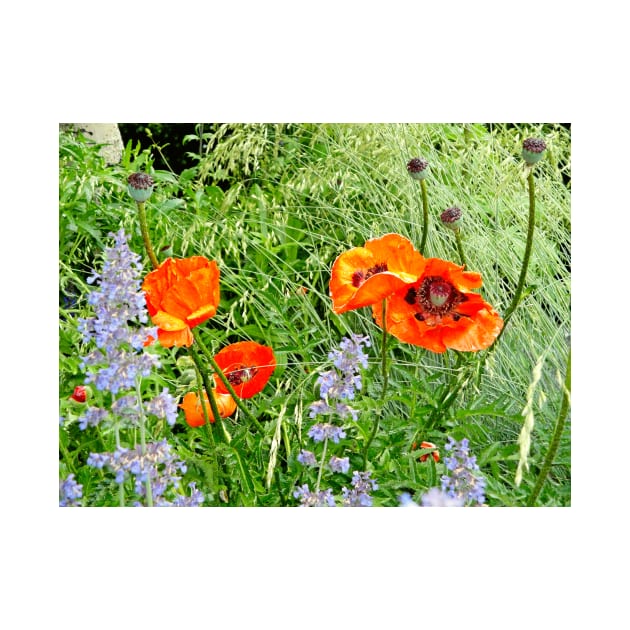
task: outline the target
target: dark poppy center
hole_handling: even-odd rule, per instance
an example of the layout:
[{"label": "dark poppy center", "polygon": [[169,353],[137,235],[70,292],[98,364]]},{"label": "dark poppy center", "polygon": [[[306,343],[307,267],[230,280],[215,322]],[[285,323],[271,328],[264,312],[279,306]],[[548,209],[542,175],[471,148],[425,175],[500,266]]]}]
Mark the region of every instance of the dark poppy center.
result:
[{"label": "dark poppy center", "polygon": [[371,267],[366,270],[361,269],[356,271],[352,274],[352,283],[355,288],[357,288],[370,277],[376,274],[388,271],[387,263],[383,261],[382,263],[378,263]]},{"label": "dark poppy center", "polygon": [[237,386],[249,381],[254,377],[257,371],[257,368],[240,365],[226,374],[226,377],[232,386]]},{"label": "dark poppy center", "polygon": [[425,315],[430,315],[442,317],[451,314],[455,320],[459,319],[459,315],[454,312],[457,306],[466,300],[466,297],[449,282],[440,276],[431,276],[425,278],[417,289],[410,289],[405,296],[407,303],[417,305],[422,311],[415,316],[421,321],[425,319]]}]

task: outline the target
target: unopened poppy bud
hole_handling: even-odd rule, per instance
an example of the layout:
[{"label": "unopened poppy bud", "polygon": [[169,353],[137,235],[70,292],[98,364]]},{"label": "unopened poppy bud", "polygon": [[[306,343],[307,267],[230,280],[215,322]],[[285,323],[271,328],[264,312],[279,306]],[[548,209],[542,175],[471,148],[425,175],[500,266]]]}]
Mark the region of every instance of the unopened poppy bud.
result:
[{"label": "unopened poppy bud", "polygon": [[526,138],[523,143],[523,150],[522,152],[523,158],[529,165],[533,165],[541,159],[546,148],[546,144],[542,139],[536,138]]},{"label": "unopened poppy bud", "polygon": [[411,177],[415,179],[420,180],[425,179],[428,173],[429,162],[421,158],[412,158],[407,164],[407,169]]},{"label": "unopened poppy bud", "polygon": [[453,230],[457,230],[461,227],[463,216],[462,210],[456,207],[451,207],[442,212],[440,216],[442,223],[447,227]]},{"label": "unopened poppy bud", "polygon": [[130,195],[135,201],[140,203],[148,200],[153,191],[154,180],[148,174],[140,172],[132,173],[128,178],[128,191]]},{"label": "unopened poppy bud", "polygon": [[88,397],[89,391],[85,386],[75,386],[73,393],[69,398],[74,401],[80,403],[85,403]]}]

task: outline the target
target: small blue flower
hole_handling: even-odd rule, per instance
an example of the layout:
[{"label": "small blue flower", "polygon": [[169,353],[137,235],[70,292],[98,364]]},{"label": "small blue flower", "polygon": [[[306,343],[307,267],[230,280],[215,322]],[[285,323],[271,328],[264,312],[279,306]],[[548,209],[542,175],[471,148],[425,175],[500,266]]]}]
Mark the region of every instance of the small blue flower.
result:
[{"label": "small blue flower", "polygon": [[414,502],[411,496],[408,492],[403,492],[398,498],[401,507],[419,507],[417,503]]},{"label": "small blue flower", "polygon": [[479,505],[485,504],[485,490],[486,480],[481,474],[475,456],[470,455],[468,450],[469,442],[465,437],[459,443],[449,436],[449,441],[445,446],[445,450],[451,452],[450,456],[444,458],[444,463],[450,474],[443,475],[441,479],[442,490],[450,497],[460,498],[465,503],[473,502]]},{"label": "small blue flower", "polygon": [[350,466],[349,457],[344,457],[342,458],[332,455],[329,461],[329,467],[333,472],[344,473],[344,474],[348,472]]},{"label": "small blue flower", "polygon": [[321,372],[316,382],[320,387],[320,400],[310,405],[310,418],[323,414],[337,413],[343,418],[351,416],[356,421],[358,413],[344,401],[355,399],[355,391],[361,390],[362,384],[360,369],[368,366],[367,356],[363,351],[363,346],[370,347],[370,339],[366,336],[352,334],[350,338],[344,337],[340,343],[340,348],[331,351],[328,356],[333,363],[335,369]]},{"label": "small blue flower", "polygon": [[432,488],[422,496],[421,503],[423,507],[464,507],[464,498],[451,496],[439,488]]},{"label": "small blue flower", "polygon": [[296,459],[303,465],[310,466],[316,466],[317,462],[314,453],[305,449],[301,450]]},{"label": "small blue flower", "polygon": [[346,433],[341,427],[327,423],[319,423],[312,426],[308,431],[308,435],[315,442],[321,442],[327,438],[331,440],[335,443],[339,443],[339,440],[346,437]]},{"label": "small blue flower", "polygon": [[164,388],[160,394],[146,404],[146,412],[153,415],[161,419],[166,419],[167,423],[171,426],[175,424],[177,416],[177,402],[174,397],[170,394],[168,389]]},{"label": "small blue flower", "polygon": [[332,490],[328,489],[318,492],[312,491],[311,492],[307,483],[296,489],[293,494],[295,498],[300,500],[300,507],[334,507],[336,506]]},{"label": "small blue flower", "polygon": [[59,507],[69,507],[80,506],[79,501],[82,497],[82,484],[76,483],[74,474],[72,473],[64,480],[60,480],[59,485],[59,493],[60,497],[59,502]]},{"label": "small blue flower", "polygon": [[370,507],[372,504],[372,498],[369,493],[373,490],[379,489],[376,480],[370,478],[371,473],[369,471],[365,472],[360,472],[356,471],[353,473],[352,484],[353,488],[349,491],[346,487],[342,488],[343,499],[342,506],[359,507]]}]

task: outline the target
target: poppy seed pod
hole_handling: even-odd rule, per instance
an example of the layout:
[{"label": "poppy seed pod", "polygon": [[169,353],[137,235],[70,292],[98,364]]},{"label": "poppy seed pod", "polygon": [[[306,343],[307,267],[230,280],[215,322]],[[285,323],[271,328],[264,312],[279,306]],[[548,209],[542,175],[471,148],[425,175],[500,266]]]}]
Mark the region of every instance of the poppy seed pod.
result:
[{"label": "poppy seed pod", "polygon": [[462,210],[456,207],[452,207],[447,209],[441,213],[440,218],[443,224],[450,229],[455,230],[459,229],[461,226],[463,218]]},{"label": "poppy seed pod", "polygon": [[428,173],[429,162],[421,158],[412,158],[407,164],[407,169],[411,177],[414,179],[420,180],[425,179]]},{"label": "poppy seed pod", "polygon": [[527,138],[523,143],[523,148],[522,152],[523,158],[529,165],[533,165],[541,159],[546,148],[546,144],[542,139],[536,138]]},{"label": "poppy seed pod", "polygon": [[128,191],[130,195],[136,202],[141,203],[147,201],[150,197],[153,191],[154,181],[147,173],[138,172],[136,173],[132,173],[128,178]]}]

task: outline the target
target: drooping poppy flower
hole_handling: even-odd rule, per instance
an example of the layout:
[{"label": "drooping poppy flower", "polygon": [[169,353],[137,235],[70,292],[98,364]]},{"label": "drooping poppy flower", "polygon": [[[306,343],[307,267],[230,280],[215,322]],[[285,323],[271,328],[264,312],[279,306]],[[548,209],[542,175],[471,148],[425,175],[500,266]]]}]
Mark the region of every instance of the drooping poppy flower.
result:
[{"label": "drooping poppy flower", "polygon": [[[264,388],[275,368],[276,362],[273,351],[270,347],[261,345],[252,341],[245,341],[232,344],[224,348],[214,357],[217,364],[221,369],[237,395],[241,398],[249,398],[260,392]],[[219,377],[215,375],[216,390],[221,393],[227,393],[225,386]]]},{"label": "drooping poppy flower", "polygon": [[[179,407],[184,410],[186,422],[190,427],[197,427],[205,425],[205,417],[199,396],[193,392],[188,392],[184,397]],[[230,394],[223,394],[214,392],[214,395],[220,417],[223,418],[230,416],[236,409],[236,403]],[[214,424],[215,420],[206,391],[202,391],[208,415],[209,421]]]},{"label": "drooping poppy flower", "polygon": [[368,240],[363,247],[353,248],[341,254],[334,262],[331,270],[330,295],[333,301],[333,311],[337,314],[350,310],[378,303],[410,282],[414,282],[417,278],[410,270],[414,267],[420,254],[409,240],[397,234],[391,233],[375,239]]},{"label": "drooping poppy flower", "polygon": [[[420,462],[424,462],[431,456],[436,463],[438,463],[440,459],[439,453],[435,444],[426,441],[422,441],[420,445],[420,449],[427,449],[431,448],[436,450],[430,453],[426,453],[422,455],[418,458]],[[415,441],[412,446],[412,450],[416,450],[418,447]]]},{"label": "drooping poppy flower", "polygon": [[[418,280],[399,291],[387,299],[386,324],[388,332],[402,341],[421,346],[434,352],[441,353],[450,348],[461,351],[478,351],[489,347],[502,329],[503,321],[496,311],[477,294],[469,291],[482,285],[482,279],[480,273],[465,271],[463,267],[448,261],[433,258],[424,260],[411,271],[417,274]],[[382,327],[382,308],[373,306],[373,315],[378,325]]]},{"label": "drooping poppy flower", "polygon": [[147,309],[154,325],[158,327],[158,339],[163,346],[190,346],[193,341],[191,329],[195,326],[214,316],[219,302],[219,270],[215,261],[211,261],[201,256],[194,256],[184,259],[167,258],[158,268],[147,275],[142,286],[146,296]]}]

